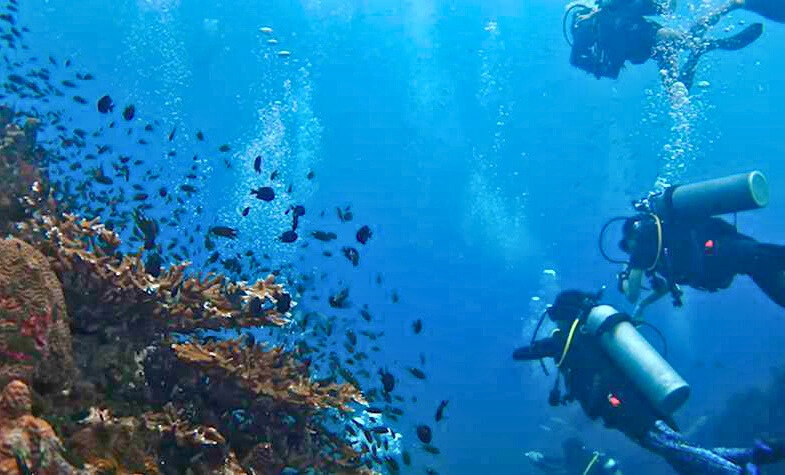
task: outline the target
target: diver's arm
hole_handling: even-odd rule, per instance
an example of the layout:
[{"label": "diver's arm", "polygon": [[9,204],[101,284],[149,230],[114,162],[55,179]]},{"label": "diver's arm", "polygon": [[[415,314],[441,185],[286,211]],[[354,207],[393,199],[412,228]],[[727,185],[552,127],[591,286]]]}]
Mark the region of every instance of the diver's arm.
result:
[{"label": "diver's arm", "polygon": [[532,345],[518,348],[513,353],[513,359],[517,361],[530,361],[550,357],[555,358],[561,350],[561,346],[555,337],[548,338],[535,341]]},{"label": "diver's arm", "polygon": [[628,267],[620,278],[620,289],[630,303],[634,303],[639,299],[640,295],[641,284],[644,272],[642,269],[637,269]]},{"label": "diver's arm", "polygon": [[635,306],[633,313],[631,316],[633,320],[640,320],[646,307],[660,299],[670,291],[664,278],[655,275],[651,281],[653,291]]}]

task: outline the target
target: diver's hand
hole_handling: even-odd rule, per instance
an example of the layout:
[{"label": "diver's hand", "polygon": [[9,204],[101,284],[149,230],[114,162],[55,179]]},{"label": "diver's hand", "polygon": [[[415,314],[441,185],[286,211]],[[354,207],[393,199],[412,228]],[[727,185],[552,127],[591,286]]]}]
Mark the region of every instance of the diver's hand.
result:
[{"label": "diver's hand", "polygon": [[625,268],[622,272],[617,273],[617,287],[620,293],[626,294],[626,288],[627,282],[629,278],[630,273],[628,268]]},{"label": "diver's hand", "polygon": [[600,12],[600,8],[594,8],[593,10],[586,14],[582,15],[576,15],[576,19],[580,22],[585,21],[590,19],[598,13]]},{"label": "diver's hand", "polygon": [[545,456],[541,453],[536,451],[529,451],[525,453],[525,456],[534,462],[538,462],[542,460]]}]

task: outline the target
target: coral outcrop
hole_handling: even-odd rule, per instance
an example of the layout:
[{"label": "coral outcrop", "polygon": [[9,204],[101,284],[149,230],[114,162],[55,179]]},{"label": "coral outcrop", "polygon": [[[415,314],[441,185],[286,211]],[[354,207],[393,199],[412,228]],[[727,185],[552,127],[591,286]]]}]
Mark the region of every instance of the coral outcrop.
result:
[{"label": "coral outcrop", "polygon": [[16,126],[8,109],[0,108],[0,230],[13,236],[0,242],[0,383],[8,383],[0,400],[0,475],[22,473],[279,474],[287,467],[331,473],[369,473],[343,432],[346,414],[366,401],[358,388],[350,384],[315,382],[309,373],[309,366],[281,348],[263,348],[251,339],[199,344],[194,336],[204,330],[286,326],[295,302],[273,275],[252,284],[233,282],[220,275],[189,275],[189,262],[178,263],[153,276],[146,269],[141,254],[123,253],[119,236],[96,219],[88,220],[56,208],[42,174],[44,152],[35,146],[35,121]]},{"label": "coral outcrop", "polygon": [[50,267],[46,257],[29,244],[17,239],[0,240],[0,361],[4,362],[0,368],[0,387],[14,379],[19,379],[34,386],[52,390],[65,390],[71,386],[75,374],[74,363],[71,351],[71,339],[68,314],[60,282]]},{"label": "coral outcrop", "polygon": [[87,473],[76,469],[63,458],[64,449],[61,442],[50,425],[45,420],[32,416],[32,397],[29,387],[21,380],[14,380],[6,385],[0,397],[0,475],[22,475],[28,473],[43,475],[61,475]]}]

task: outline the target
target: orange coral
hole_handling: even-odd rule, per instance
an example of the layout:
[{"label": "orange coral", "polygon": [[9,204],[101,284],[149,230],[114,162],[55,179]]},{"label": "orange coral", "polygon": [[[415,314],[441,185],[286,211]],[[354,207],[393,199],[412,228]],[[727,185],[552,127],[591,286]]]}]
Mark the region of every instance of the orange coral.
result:
[{"label": "orange coral", "polygon": [[52,475],[81,473],[66,462],[62,457],[63,447],[51,426],[45,421],[30,415],[32,398],[29,387],[22,381],[15,380],[6,385],[0,397],[0,475],[19,475],[23,473],[21,465],[27,470],[40,475]]}]

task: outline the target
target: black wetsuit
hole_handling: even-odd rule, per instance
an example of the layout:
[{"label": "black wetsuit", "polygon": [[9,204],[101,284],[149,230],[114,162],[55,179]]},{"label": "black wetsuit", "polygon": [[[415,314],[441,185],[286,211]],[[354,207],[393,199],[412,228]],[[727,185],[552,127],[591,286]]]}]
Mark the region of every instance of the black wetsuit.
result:
[{"label": "black wetsuit", "polygon": [[[654,271],[674,283],[712,292],[730,287],[736,275],[749,275],[758,286],[778,305],[785,307],[785,246],[761,243],[737,231],[734,226],[719,218],[714,217],[703,219],[695,219],[663,224],[663,249]],[[654,263],[657,253],[657,230],[653,219],[645,219],[637,236],[638,244],[630,259],[630,268],[646,270]]]}]

